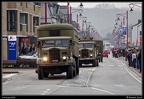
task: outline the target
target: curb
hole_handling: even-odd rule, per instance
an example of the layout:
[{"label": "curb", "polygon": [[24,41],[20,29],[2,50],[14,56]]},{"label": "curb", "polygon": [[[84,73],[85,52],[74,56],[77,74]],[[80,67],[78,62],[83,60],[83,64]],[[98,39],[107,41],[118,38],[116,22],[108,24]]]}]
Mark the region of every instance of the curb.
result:
[{"label": "curb", "polygon": [[142,74],[140,73],[136,70],[135,69],[135,68],[128,66],[128,64],[125,60],[124,58],[117,58],[120,60],[124,61],[124,64],[129,68],[136,74],[140,77],[142,77]]}]

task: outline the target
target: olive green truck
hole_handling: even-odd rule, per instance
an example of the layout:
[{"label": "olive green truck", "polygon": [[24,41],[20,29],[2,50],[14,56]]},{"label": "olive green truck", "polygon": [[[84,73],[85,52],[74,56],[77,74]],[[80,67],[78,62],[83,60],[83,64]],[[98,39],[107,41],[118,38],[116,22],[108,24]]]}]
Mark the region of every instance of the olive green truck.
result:
[{"label": "olive green truck", "polygon": [[57,74],[61,74],[65,72],[66,72],[66,76],[69,80],[70,79],[78,75],[79,73],[79,59],[78,37],[79,31],[73,26],[70,24],[63,23],[59,24],[48,24],[42,25],[37,28],[37,45],[38,57],[39,57],[37,60],[37,68],[36,72],[38,75],[38,79],[42,79],[49,76],[50,73],[52,75]]}]

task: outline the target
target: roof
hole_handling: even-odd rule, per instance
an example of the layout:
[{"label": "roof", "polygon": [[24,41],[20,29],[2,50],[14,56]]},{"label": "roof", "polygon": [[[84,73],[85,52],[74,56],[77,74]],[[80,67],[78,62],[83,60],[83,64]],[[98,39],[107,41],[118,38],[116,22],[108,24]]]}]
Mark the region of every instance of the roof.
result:
[{"label": "roof", "polygon": [[58,23],[56,24],[48,24],[40,25],[37,29],[37,31],[48,30],[63,30],[61,29],[66,30],[74,30],[78,31],[73,25],[65,23]]}]

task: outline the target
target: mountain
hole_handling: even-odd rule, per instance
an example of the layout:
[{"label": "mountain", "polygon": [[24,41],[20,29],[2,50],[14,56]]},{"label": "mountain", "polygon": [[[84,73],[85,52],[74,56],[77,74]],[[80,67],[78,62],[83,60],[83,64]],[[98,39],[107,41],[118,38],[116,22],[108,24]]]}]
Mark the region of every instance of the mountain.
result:
[{"label": "mountain", "polygon": [[[116,5],[110,4],[99,4],[101,5],[97,5],[93,8],[83,8],[82,17],[87,17],[87,22],[91,22],[91,26],[92,24],[98,32],[102,37],[105,37],[107,33],[112,33],[112,32],[114,28],[114,24],[116,23],[115,21],[117,18],[116,14],[121,14],[120,18],[122,19],[126,14],[127,9],[128,11],[128,24],[129,26],[132,25],[136,24],[138,21],[138,19],[142,19],[142,10],[138,9],[139,10],[133,9],[134,11],[131,13],[129,10],[131,9],[123,8],[118,8],[114,6]],[[77,13],[73,13],[72,16],[73,20],[77,21],[76,20],[76,15],[79,14],[78,11]],[[80,26],[82,26],[82,22],[80,19],[79,22]],[[77,7],[76,9],[78,9]]]}]

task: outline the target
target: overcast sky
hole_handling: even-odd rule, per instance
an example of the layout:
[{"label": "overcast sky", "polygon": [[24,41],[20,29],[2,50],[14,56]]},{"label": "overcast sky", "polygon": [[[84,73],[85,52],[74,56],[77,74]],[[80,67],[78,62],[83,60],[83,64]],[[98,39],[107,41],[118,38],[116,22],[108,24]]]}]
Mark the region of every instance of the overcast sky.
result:
[{"label": "overcast sky", "polygon": [[[82,3],[85,9],[86,8],[91,8],[98,4],[115,4],[115,7],[121,8],[122,7],[129,7],[129,5],[130,3],[134,3],[140,6],[141,6],[142,3],[141,2],[82,2]],[[70,2],[70,6],[73,7],[78,7],[80,4],[80,2]],[[63,5],[67,5],[67,2],[60,2],[57,4]]]}]

